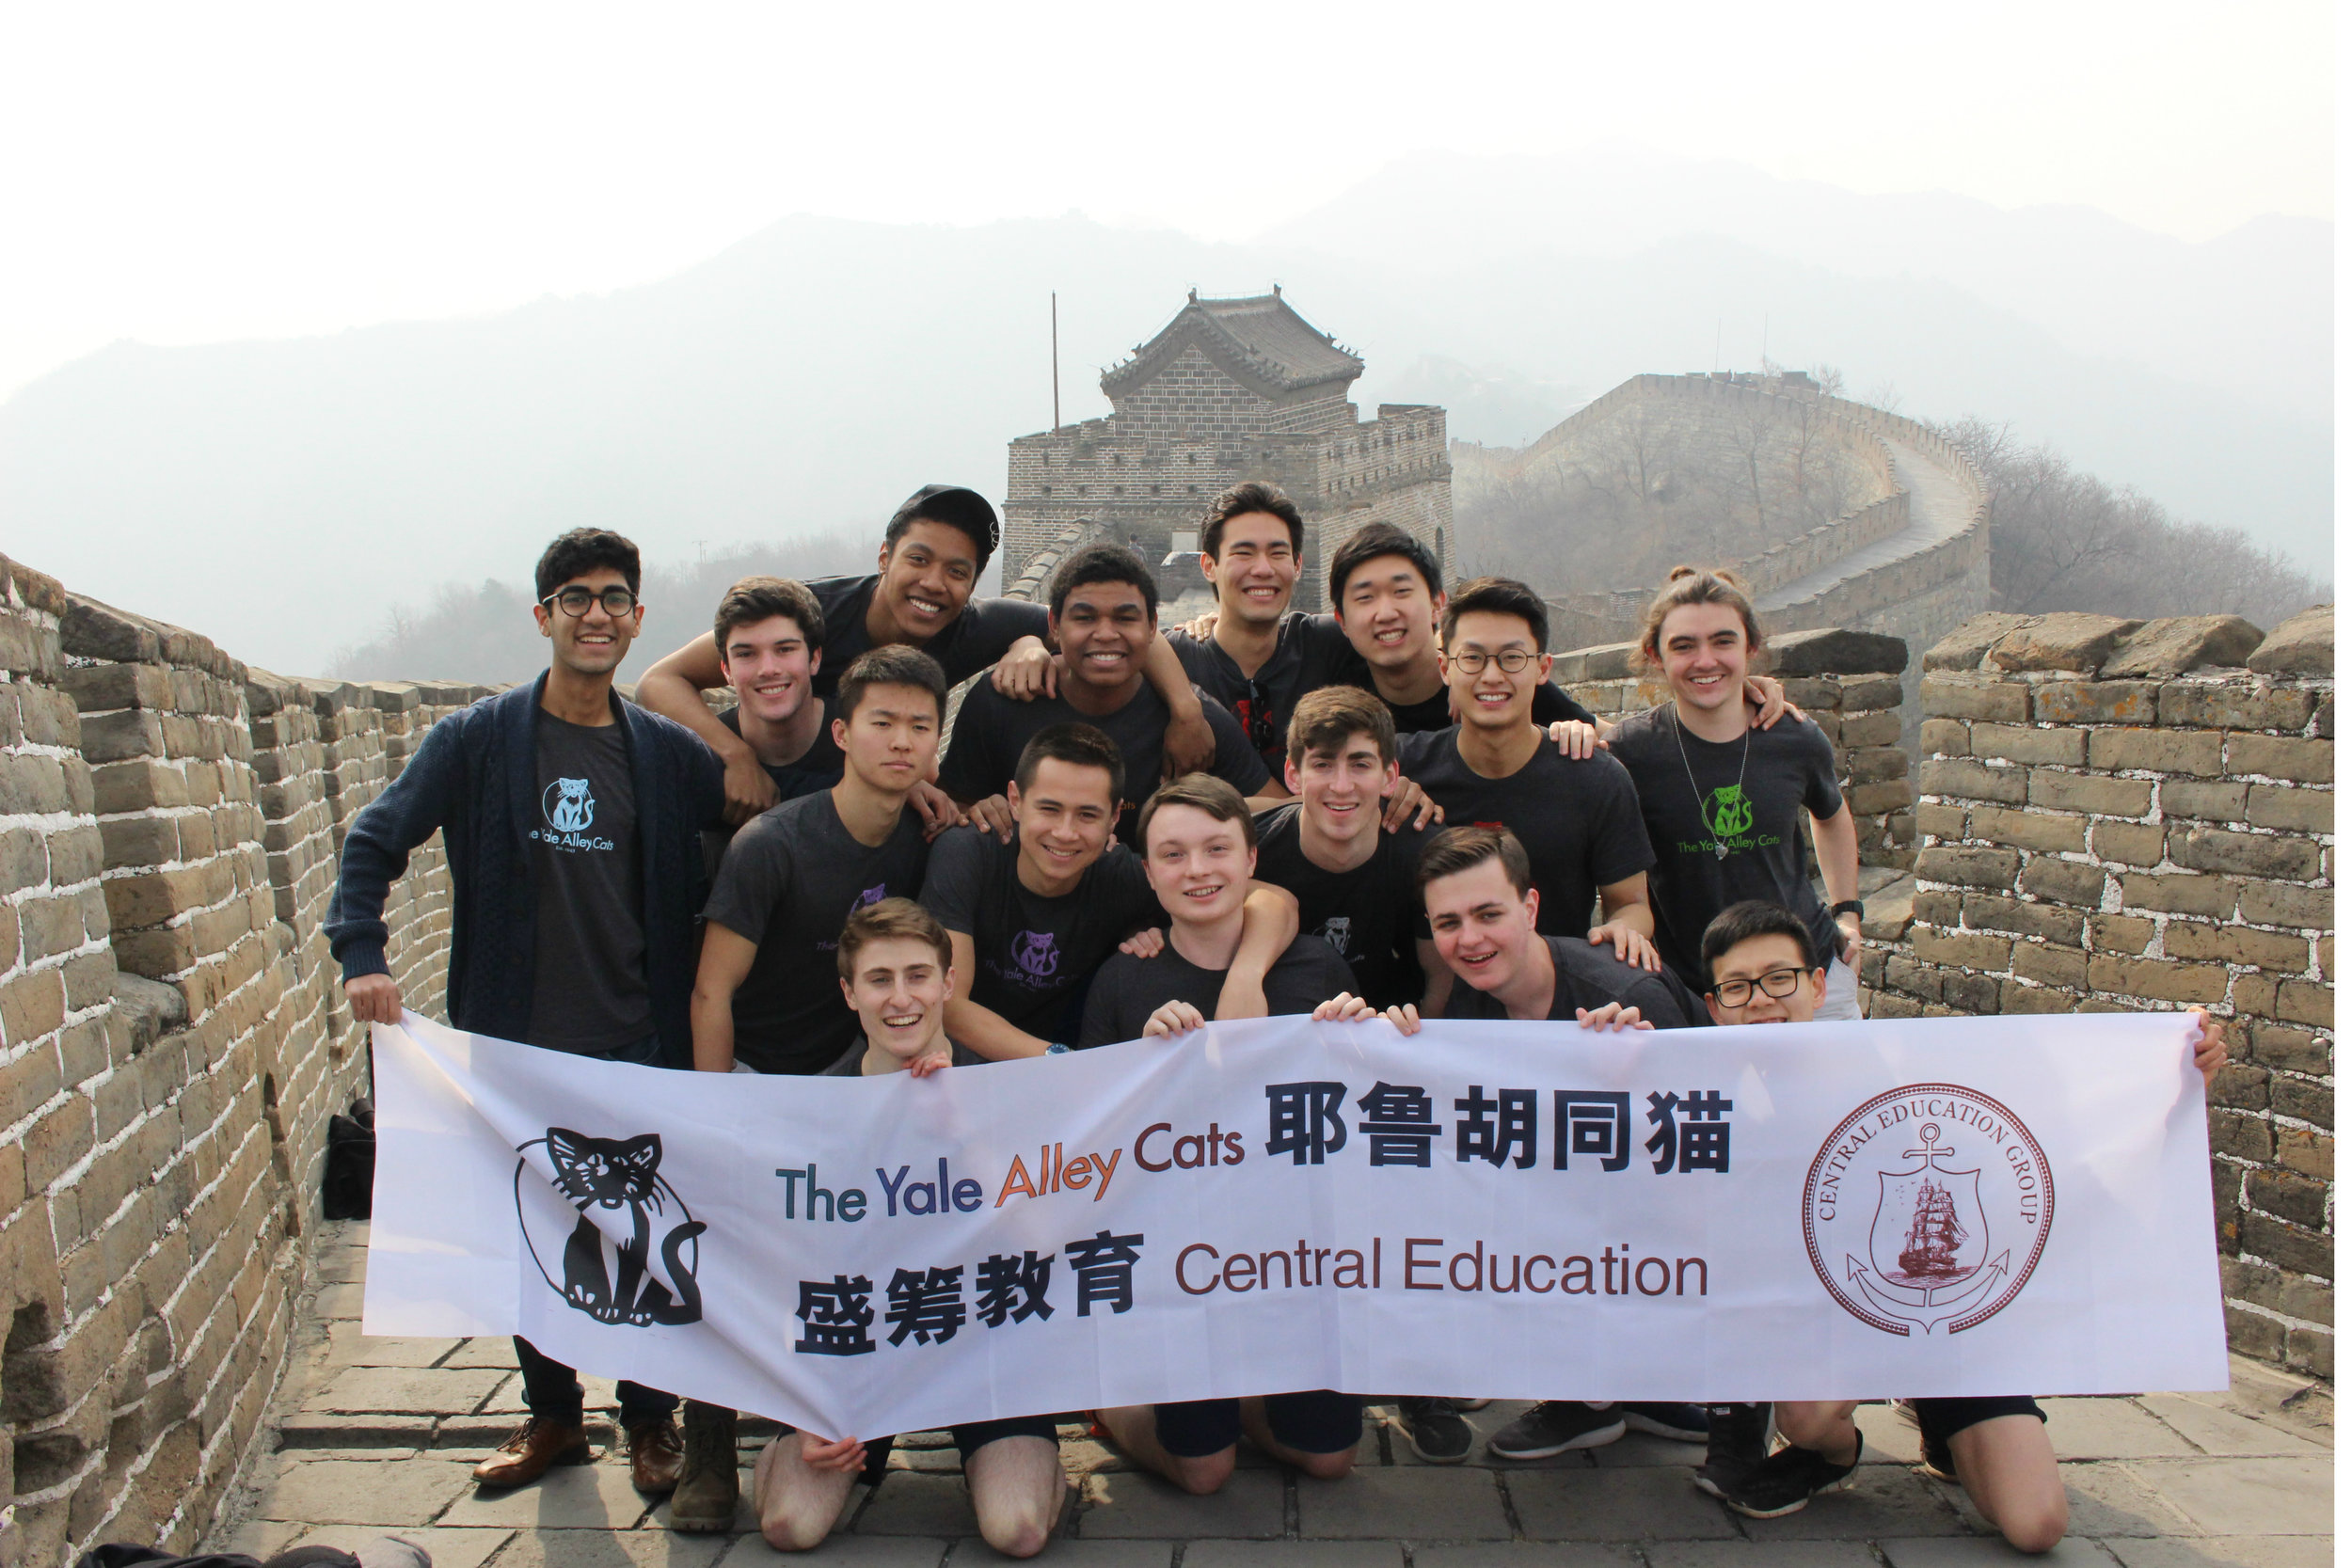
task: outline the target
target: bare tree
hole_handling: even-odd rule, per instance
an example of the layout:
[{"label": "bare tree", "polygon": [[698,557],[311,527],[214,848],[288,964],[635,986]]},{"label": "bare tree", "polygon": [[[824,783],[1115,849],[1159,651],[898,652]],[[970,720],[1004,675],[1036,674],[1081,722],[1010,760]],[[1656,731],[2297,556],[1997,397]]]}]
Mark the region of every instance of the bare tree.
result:
[{"label": "bare tree", "polygon": [[2329,586],[2295,567],[2282,552],[2259,547],[2241,531],[2182,521],[2150,498],[2076,470],[2048,446],[2026,447],[2010,426],[1971,416],[1933,428],[1962,450],[1985,476],[1992,493],[1992,583],[1994,608],[2030,613],[2068,609],[2137,618],[2196,613],[2236,613],[2265,626],[2329,595]]}]

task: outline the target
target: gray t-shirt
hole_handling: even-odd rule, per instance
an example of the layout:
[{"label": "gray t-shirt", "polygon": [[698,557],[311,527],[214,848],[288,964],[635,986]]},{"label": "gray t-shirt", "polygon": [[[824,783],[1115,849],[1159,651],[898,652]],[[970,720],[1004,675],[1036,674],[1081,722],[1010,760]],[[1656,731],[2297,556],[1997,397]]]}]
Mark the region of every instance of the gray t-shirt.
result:
[{"label": "gray t-shirt", "polygon": [[[1656,974],[1618,959],[1612,945],[1592,943],[1584,937],[1540,937],[1548,945],[1554,965],[1554,988],[1548,1018],[1553,1021],[1574,1021],[1578,1008],[1592,1010],[1613,1002],[1638,1008],[1644,1020],[1659,1029],[1707,1026],[1711,1022],[1702,1001],[1684,987],[1670,970]],[[1502,1003],[1456,976],[1442,1014],[1448,1020],[1491,1021],[1507,1019],[1508,1012]]]},{"label": "gray t-shirt", "polygon": [[[1078,1046],[1092,1047],[1137,1038],[1153,1012],[1169,1001],[1186,1001],[1212,1020],[1228,971],[1200,969],[1180,956],[1172,943],[1152,958],[1141,959],[1116,953],[1102,966],[1089,991]],[[1347,962],[1320,936],[1300,935],[1271,968],[1263,984],[1270,1017],[1309,1013],[1321,1003],[1354,989],[1356,982]]]},{"label": "gray t-shirt", "polygon": [[642,894],[643,881],[628,744],[623,725],[579,726],[541,711],[536,716],[534,760],[538,788],[538,819],[525,833],[535,896],[533,985],[526,1038],[532,1045],[578,1053],[603,1053],[641,1043],[656,1031],[646,982]]},{"label": "gray t-shirt", "polygon": [[[863,1061],[867,1050],[866,1042],[861,1035],[839,1058],[814,1075],[826,1076],[863,1076]],[[950,1038],[950,1066],[959,1067],[985,1064],[989,1060]]]},{"label": "gray t-shirt", "polygon": [[1052,1041],[1067,1036],[1062,1018],[1074,995],[1128,935],[1165,917],[1136,856],[1122,845],[1110,844],[1070,893],[1053,898],[1026,890],[1018,877],[1019,843],[1004,844],[992,832],[961,827],[943,834],[933,847],[920,901],[950,930],[973,938],[976,965],[970,998],[1021,1029]]},{"label": "gray t-shirt", "polygon": [[1740,741],[1709,742],[1682,728],[1672,702],[1623,721],[1611,736],[1610,750],[1635,780],[1645,832],[1657,857],[1649,886],[1661,954],[1687,985],[1699,990],[1708,983],[1699,967],[1700,940],[1708,924],[1732,903],[1764,899],[1792,910],[1811,930],[1820,965],[1843,947],[1842,936],[1807,874],[1805,847],[1809,819],[1833,817],[1843,804],[1832,745],[1819,725],[1787,717],[1769,729],[1748,729]]},{"label": "gray t-shirt", "polygon": [[823,1070],[861,1036],[858,1021],[840,991],[835,955],[842,927],[854,910],[891,896],[914,897],[922,885],[928,848],[916,813],[903,809],[890,837],[879,847],[865,847],[843,825],[828,790],[784,802],[745,825],[730,842],[704,912],[705,919],[758,944],[754,963],[733,1001],[737,1059],[764,1073],[810,1074]]}]

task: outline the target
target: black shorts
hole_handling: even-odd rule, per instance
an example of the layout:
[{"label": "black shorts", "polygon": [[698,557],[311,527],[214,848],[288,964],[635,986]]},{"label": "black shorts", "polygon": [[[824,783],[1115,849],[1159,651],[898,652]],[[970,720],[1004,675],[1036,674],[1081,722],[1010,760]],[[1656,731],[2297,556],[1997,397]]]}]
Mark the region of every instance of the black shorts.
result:
[{"label": "black shorts", "polygon": [[[967,1467],[977,1449],[1003,1437],[1038,1436],[1050,1443],[1057,1443],[1057,1418],[1052,1416],[1033,1416],[959,1424],[948,1429],[962,1464]],[[859,1479],[867,1485],[879,1484],[887,1469],[887,1462],[897,1440],[896,1434],[866,1441],[866,1459]],[[787,1425],[782,1430],[788,1432],[795,1430]]]},{"label": "black shorts", "polygon": [[[1303,1453],[1319,1454],[1355,1449],[1361,1436],[1363,1399],[1322,1389],[1263,1396],[1267,1422],[1276,1440]],[[1205,1458],[1236,1445],[1241,1435],[1240,1402],[1236,1398],[1159,1404],[1154,1407],[1156,1436],[1168,1453],[1180,1458]]]},{"label": "black shorts", "polygon": [[1909,1401],[1921,1434],[1923,1455],[1939,1469],[1949,1469],[1948,1446],[1953,1434],[1984,1421],[2005,1416],[2030,1416],[2046,1422],[2046,1414],[2031,1396],[1921,1399]]}]

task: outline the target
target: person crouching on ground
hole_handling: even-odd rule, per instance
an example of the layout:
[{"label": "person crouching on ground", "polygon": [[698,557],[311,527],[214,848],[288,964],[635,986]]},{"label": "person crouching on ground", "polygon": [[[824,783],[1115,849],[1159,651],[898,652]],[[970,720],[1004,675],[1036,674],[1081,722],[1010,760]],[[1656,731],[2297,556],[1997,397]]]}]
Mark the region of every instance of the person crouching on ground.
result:
[{"label": "person crouching on ground", "polygon": [[[2065,1535],[2069,1508],[2042,1411],[2030,1396],[1917,1399],[1905,1402],[1921,1433],[1924,1467],[1940,1480],[1957,1480],[1979,1511],[2021,1552],[2047,1552]],[[1706,927],[1700,945],[1709,1013],[1719,1026],[1815,1022],[1830,986],[1810,922],[1781,905],[1750,899],[1728,907]],[[1766,1423],[1752,1417],[1745,1424],[1755,1445],[1752,1459],[1722,1452],[1712,1432],[1708,1462],[1695,1479],[1735,1511],[1750,1517],[1777,1517],[1801,1511],[1818,1492],[1845,1486],[1861,1456],[1862,1435],[1853,1419],[1856,1402],[1780,1402],[1770,1407],[1787,1445],[1766,1458],[1761,1451]],[[2227,1054],[2221,1032],[2202,1008],[2191,1008],[2193,1062],[2209,1087]],[[1759,1413],[1764,1406],[1730,1407]]]}]

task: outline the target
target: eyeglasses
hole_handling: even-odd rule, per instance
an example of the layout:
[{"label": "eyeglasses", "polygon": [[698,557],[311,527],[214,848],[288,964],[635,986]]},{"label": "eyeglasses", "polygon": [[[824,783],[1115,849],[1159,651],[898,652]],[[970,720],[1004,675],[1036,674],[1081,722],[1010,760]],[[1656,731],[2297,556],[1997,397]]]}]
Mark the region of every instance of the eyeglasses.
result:
[{"label": "eyeglasses", "polygon": [[1791,967],[1768,971],[1752,980],[1738,978],[1722,981],[1711,988],[1711,992],[1721,1006],[1729,1008],[1744,1007],[1759,989],[1768,998],[1784,999],[1795,993],[1805,973],[1804,969]]},{"label": "eyeglasses", "polygon": [[638,605],[637,595],[624,587],[608,588],[599,594],[581,587],[573,586],[564,588],[539,602],[543,605],[554,605],[569,616],[578,618],[585,615],[592,602],[600,603],[607,614],[615,618],[626,616]]},{"label": "eyeglasses", "polygon": [[1484,672],[1491,661],[1505,674],[1518,674],[1537,656],[1521,649],[1509,649],[1493,655],[1476,651],[1458,653],[1448,656],[1451,662],[1464,673],[1474,676]]}]

